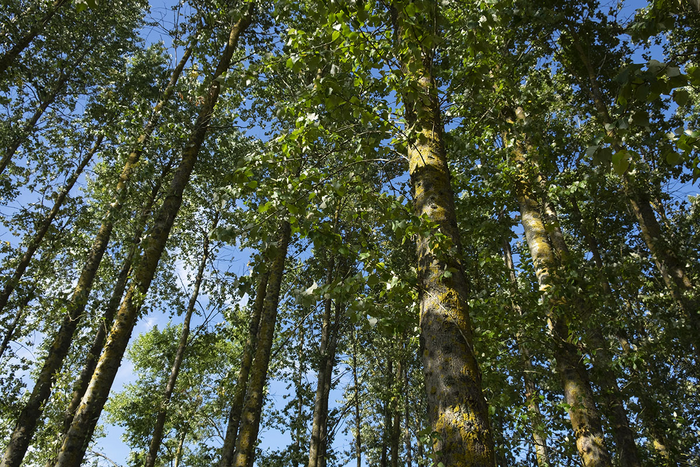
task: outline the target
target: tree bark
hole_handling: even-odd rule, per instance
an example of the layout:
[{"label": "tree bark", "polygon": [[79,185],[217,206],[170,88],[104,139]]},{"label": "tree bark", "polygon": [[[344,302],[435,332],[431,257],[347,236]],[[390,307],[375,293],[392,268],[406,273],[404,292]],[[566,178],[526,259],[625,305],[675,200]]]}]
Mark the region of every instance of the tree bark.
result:
[{"label": "tree bark", "polygon": [[155,128],[160,111],[174,91],[176,82],[186,62],[184,57],[173,72],[170,82],[161,99],[156,105],[152,116],[129,156],[116,185],[114,201],[110,206],[101,226],[94,240],[70,301],[60,329],[55,338],[32,393],[19,418],[7,447],[0,467],[18,467],[24,457],[38,422],[43,412],[43,405],[50,395],[53,382],[69,350],[75,330],[84,312],[95,277],[105,251],[108,245],[116,218],[127,196],[127,185],[132,173],[136,168],[145,144]]},{"label": "tree bark", "polygon": [[[134,233],[129,250],[123,262],[109,301],[107,305],[89,351],[86,357],[85,362],[78,379],[73,387],[71,402],[64,412],[64,417],[62,433],[63,438],[67,433],[76,411],[88,386],[104,345],[107,334],[113,323],[114,317],[118,309],[124,294],[135,255],[160,190],[165,177],[170,169],[169,165],[164,170],[152,190],[150,197],[147,201],[135,226]],[[54,458],[47,467],[53,466],[55,460]]]},{"label": "tree bark", "polygon": [[[523,374],[526,404],[529,412],[528,416],[532,433],[533,440],[537,462],[537,467],[549,467],[550,463],[547,442],[547,437],[544,420],[541,413],[539,405],[539,393],[535,383],[530,376],[534,371],[528,346],[523,341],[521,333],[519,331],[516,335],[516,344],[520,353],[523,366]],[[505,263],[509,273],[510,285],[514,297],[518,294],[515,270],[510,242],[504,239],[503,246]],[[513,302],[512,305],[513,309],[519,317],[523,315],[522,310],[519,305]]]},{"label": "tree bark", "polygon": [[257,345],[259,328],[265,302],[267,287],[270,275],[270,270],[261,272],[249,325],[249,330],[242,357],[228,420],[227,430],[222,450],[222,457],[219,463],[219,467],[228,467],[232,464],[245,397],[251,368]]},{"label": "tree bark", "polygon": [[527,170],[524,170],[524,154],[520,148],[516,148],[516,160],[521,166],[521,172],[516,183],[516,197],[519,203],[522,223],[538,281],[540,290],[549,301],[548,318],[554,346],[557,373],[560,377],[579,453],[585,467],[611,467],[611,460],[605,444],[600,418],[588,377],[577,349],[569,340],[569,331],[568,326],[562,315],[575,312],[574,307],[563,299],[552,294],[553,275],[556,274],[556,260],[554,252],[548,241],[546,230],[539,211],[539,205],[532,195],[532,189]]},{"label": "tree bark", "polygon": [[[321,340],[319,346],[320,362],[319,360],[317,389],[315,396],[311,437],[310,441],[308,467],[319,467],[320,463],[319,457],[323,457],[323,427],[327,422],[328,398],[335,355],[335,349],[331,342],[334,338],[331,334],[334,326],[332,322],[332,312],[333,302],[332,298],[326,298],[324,305],[324,311],[322,319]],[[326,280],[327,286],[333,282],[335,272],[335,257],[330,257]]]},{"label": "tree bark", "polygon": [[358,354],[357,342],[358,338],[356,329],[354,328],[352,346],[353,344],[352,364],[353,382],[355,405],[355,427],[356,431],[355,438],[355,454],[357,467],[362,467],[362,447],[361,424],[362,426],[360,392],[358,372],[357,352]]},{"label": "tree bark", "polygon": [[[198,268],[191,296],[184,317],[181,334],[169,377],[163,395],[160,408],[157,415],[151,441],[149,445],[149,451],[146,458],[145,467],[154,467],[162,441],[164,428],[170,402],[180,370],[183,359],[187,348],[190,331],[190,322],[195,309],[206,266],[210,253],[208,232],[205,232],[204,236],[202,256]],[[216,228],[219,219],[216,213],[212,227],[212,230]]]},{"label": "tree bark", "polygon": [[156,217],[151,232],[144,240],[142,254],[139,264],[134,272],[132,282],[122,303],[93,376],[63,444],[56,466],[63,467],[79,465],[83,459],[89,436],[97,422],[119,367],[135,324],[175,219],[181,205],[183,193],[188,183],[200,149],[206,136],[210,122],[220,91],[220,82],[216,80],[228,69],[240,35],[251,22],[247,13],[232,26],[228,40],[216,70],[211,78],[208,92],[186,146],[183,150],[182,157],[164,201]]},{"label": "tree bark", "polygon": [[240,431],[237,439],[235,452],[232,463],[234,467],[248,467],[252,465],[255,445],[259,429],[263,400],[263,394],[270,359],[278,309],[279,298],[288,246],[291,238],[291,225],[285,219],[281,226],[276,250],[276,254],[270,269],[270,276],[258,335],[258,339],[245,402],[242,413]]},{"label": "tree bark", "polygon": [[[99,135],[92,147],[81,161],[63,187],[58,193],[53,206],[51,210],[41,223],[28,245],[27,249],[20,259],[16,267],[12,278],[6,283],[4,288],[0,295],[0,314],[7,304],[10,296],[19,283],[34,254],[40,246],[43,239],[61,209],[68,194],[99,148],[104,138],[104,135]],[[8,333],[14,332],[14,329],[8,329]],[[0,350],[0,359],[3,353]]]},{"label": "tree bark", "polygon": [[[435,224],[434,234],[421,234],[417,240],[419,302],[420,306],[421,352],[424,370],[429,420],[432,430],[440,434],[433,447],[438,456],[436,460],[447,466],[492,467],[494,463],[493,437],[489,423],[487,405],[481,389],[481,374],[473,348],[473,339],[467,301],[467,284],[461,257],[461,242],[456,220],[454,199],[446,157],[437,86],[433,74],[433,50],[425,47],[420,39],[436,34],[421,28],[418,24],[434,26],[439,2],[432,1],[424,4],[427,10],[420,19],[407,17],[399,2],[392,9],[396,42],[395,47],[399,51],[402,69],[411,89],[401,96],[406,112],[406,120],[414,135],[408,146],[409,171],[414,200],[414,214]],[[417,59],[410,46],[416,46],[422,55]],[[444,238],[437,247],[433,243],[437,238]]]},{"label": "tree bark", "polygon": [[24,313],[29,303],[34,297],[33,291],[30,293],[26,293],[22,298],[16,309],[15,315],[12,321],[7,328],[1,344],[0,345],[0,359],[9,346],[9,344],[13,339],[15,330],[24,317]]}]

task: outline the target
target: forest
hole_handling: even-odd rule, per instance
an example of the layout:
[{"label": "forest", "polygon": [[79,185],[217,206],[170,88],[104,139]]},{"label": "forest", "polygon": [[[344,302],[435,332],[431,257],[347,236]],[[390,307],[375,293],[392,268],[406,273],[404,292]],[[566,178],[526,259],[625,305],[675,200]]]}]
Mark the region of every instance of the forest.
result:
[{"label": "forest", "polygon": [[[397,467],[700,467],[700,197],[700,3],[695,0],[261,0],[182,0],[161,4],[140,0],[0,0],[0,467],[38,466]],[[120,459],[104,449],[111,445],[123,446]]]}]

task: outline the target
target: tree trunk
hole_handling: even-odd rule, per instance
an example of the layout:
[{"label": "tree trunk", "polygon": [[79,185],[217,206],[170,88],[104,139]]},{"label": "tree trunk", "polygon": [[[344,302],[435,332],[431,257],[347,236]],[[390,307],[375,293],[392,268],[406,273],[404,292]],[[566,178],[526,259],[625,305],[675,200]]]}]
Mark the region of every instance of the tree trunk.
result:
[{"label": "tree trunk", "polygon": [[[607,340],[599,326],[595,324],[595,320],[591,320],[590,313],[586,313],[584,319],[589,350],[594,364],[594,375],[602,391],[602,396],[606,404],[621,467],[641,467],[634,435],[624,405],[623,396],[619,388],[615,377],[613,356],[608,347]],[[579,217],[581,230],[588,245],[597,268],[600,273],[602,288],[608,302],[614,303],[614,297],[609,283],[604,277],[604,267],[597,242],[590,232],[585,228],[582,217],[575,200],[573,200],[574,212]],[[563,239],[556,214],[551,208],[551,214],[553,229],[557,230]],[[563,243],[558,248],[563,249],[561,254],[564,259],[570,257],[567,245]]]},{"label": "tree trunk", "polygon": [[23,126],[9,144],[0,160],[0,175],[4,172],[15,153],[27,138],[45,112],[56,100],[60,96],[74,71],[74,70],[80,66],[87,55],[96,48],[96,43],[85,49],[74,61],[66,65],[67,71],[64,68],[50,91],[39,101],[39,106],[34,112],[29,120],[25,122]]},{"label": "tree trunk", "polygon": [[30,293],[26,293],[17,307],[15,315],[12,321],[8,326],[0,346],[0,360],[4,354],[5,350],[9,347],[9,343],[13,340],[15,330],[24,317],[24,313],[29,303],[34,297],[33,291]]},{"label": "tree trunk", "polygon": [[[634,216],[639,224],[642,238],[655,260],[665,284],[687,318],[691,327],[695,329],[700,329],[700,312],[698,298],[695,294],[695,286],[686,272],[682,262],[671,248],[664,241],[661,228],[651,205],[649,195],[636,191],[626,173],[623,178],[626,200]],[[608,111],[608,107],[598,83],[595,71],[575,29],[570,26],[568,30],[572,36],[574,47],[586,69],[590,94],[599,117],[609,136],[614,136],[612,128],[613,121]],[[696,355],[700,361],[700,344],[696,337],[692,344]],[[615,144],[617,150],[620,144]]]},{"label": "tree trunk", "polygon": [[263,394],[270,359],[278,309],[279,298],[288,246],[291,238],[291,225],[285,220],[282,224],[276,251],[276,255],[271,266],[269,283],[265,299],[263,315],[261,319],[254,361],[251,371],[246,400],[242,411],[240,432],[237,438],[236,450],[233,460],[233,467],[249,467],[253,462],[254,447],[257,440],[263,400]]},{"label": "tree trunk", "polygon": [[257,345],[259,328],[265,302],[267,287],[270,275],[270,270],[261,273],[256,293],[255,300],[250,320],[248,336],[244,348],[230,411],[226,434],[222,450],[222,457],[219,464],[220,467],[228,467],[232,464],[245,397],[251,368]]},{"label": "tree trunk", "polygon": [[400,395],[403,391],[401,386],[404,367],[399,360],[396,366],[397,366],[392,387],[391,409],[393,417],[391,436],[391,467],[399,467],[399,455],[401,428],[401,413],[398,404],[400,399]]},{"label": "tree trunk", "polygon": [[191,135],[182,153],[182,159],[176,171],[165,199],[155,219],[153,228],[143,243],[143,253],[138,266],[133,275],[133,279],[119,310],[102,354],[87,390],[77,411],[62,447],[56,466],[63,467],[79,465],[83,459],[89,435],[96,424],[107,398],[143,303],[181,204],[183,192],[188,183],[200,149],[204,141],[220,91],[220,82],[216,80],[228,69],[240,35],[250,23],[250,17],[246,14],[232,26],[225,49],[216,70],[211,78],[211,83]]},{"label": "tree trunk", "polygon": [[[391,384],[388,384],[388,394],[386,394],[385,398],[382,402],[383,416],[383,429],[381,435],[381,448],[380,467],[389,467],[389,442],[391,437],[393,420],[391,414],[391,399],[392,397]],[[387,379],[391,379],[393,372],[393,362],[389,356],[387,363],[387,367],[385,375]]]},{"label": "tree trunk", "polygon": [[[552,296],[552,280],[556,270],[556,261],[554,252],[549,244],[545,227],[540,214],[538,204],[532,196],[532,190],[527,171],[521,167],[522,172],[517,180],[516,189],[516,197],[519,203],[522,223],[538,281],[540,290],[549,301],[548,314],[549,324],[553,339],[557,372],[560,377],[579,453],[585,467],[611,467],[611,461],[605,443],[599,414],[594,402],[593,393],[586,372],[576,347],[569,340],[568,325],[561,315],[575,312],[574,307],[559,297]],[[524,155],[520,149],[516,149],[516,155],[519,165],[524,163]]]},{"label": "tree trunk", "polygon": [[359,382],[357,356],[358,351],[357,346],[357,342],[358,338],[356,329],[354,328],[352,346],[353,344],[352,363],[353,382],[355,405],[355,427],[356,431],[355,440],[355,454],[357,465],[357,467],[362,467],[362,445],[361,426],[362,422],[361,413],[361,406]]},{"label": "tree trunk", "polygon": [[[467,284],[461,259],[461,242],[455,214],[454,199],[446,157],[437,86],[433,74],[433,50],[424,48],[421,38],[435,33],[422,30],[415,22],[418,18],[404,18],[404,8],[392,8],[397,50],[410,49],[401,55],[401,64],[412,91],[402,96],[407,122],[415,136],[408,144],[409,171],[414,200],[414,213],[419,217],[424,217],[436,225],[435,234],[421,234],[417,240],[417,264],[420,310],[420,338],[427,396],[428,416],[431,427],[439,435],[433,446],[438,456],[436,460],[447,466],[492,467],[494,463],[493,439],[489,423],[487,405],[481,389],[481,375],[473,349],[473,339],[467,301]],[[422,4],[431,11],[421,11],[420,24],[433,26],[439,2],[432,1]],[[414,46],[421,51],[421,57],[417,58],[409,46]],[[444,238],[437,247],[434,243],[437,238]],[[404,46],[404,40],[413,42]]]},{"label": "tree trunk", "polygon": [[[150,197],[147,201],[136,224],[134,236],[126,256],[109,300],[96,333],[77,382],[74,384],[71,401],[64,413],[62,437],[67,434],[76,411],[91,379],[104,345],[107,334],[113,323],[114,318],[123,297],[129,277],[134,257],[155,203],[165,177],[171,168],[167,166],[153,188]],[[54,459],[47,467],[51,466],[55,463]]]},{"label": "tree trunk", "polygon": [[72,296],[62,325],[52,344],[50,351],[27,404],[21,413],[6,450],[0,467],[18,467],[24,456],[43,411],[42,407],[50,395],[53,382],[69,350],[73,335],[82,316],[99,266],[108,244],[117,214],[121,211],[121,207],[127,196],[127,183],[136,167],[145,144],[156,126],[160,110],[174,91],[176,82],[186,62],[185,56],[174,70],[170,81],[161,99],[156,105],[152,116],[128,158],[117,183],[114,200],[111,204],[100,228],[94,240]]},{"label": "tree trunk", "polygon": [[[10,296],[19,283],[34,254],[40,246],[43,239],[60,210],[68,194],[100,146],[104,138],[104,135],[99,135],[92,147],[81,161],[63,187],[59,192],[52,208],[39,227],[31,240],[15,269],[13,276],[5,285],[4,289],[0,294],[0,314],[8,302]],[[10,328],[7,332],[10,334],[14,332],[14,328]],[[0,359],[2,356],[2,351],[0,351]]]},{"label": "tree trunk", "polygon": [[[191,319],[195,309],[206,266],[210,253],[208,232],[204,232],[203,251],[193,287],[193,290],[186,311],[180,338],[171,370],[162,399],[160,408],[157,415],[151,441],[149,445],[149,451],[146,458],[145,467],[154,467],[162,441],[164,427],[170,402],[188,343]],[[212,227],[212,230],[216,228],[219,218],[216,213]]]},{"label": "tree trunk", "polygon": [[[541,413],[539,405],[539,393],[535,383],[530,376],[534,371],[530,355],[529,349],[523,341],[521,333],[517,331],[516,336],[516,344],[520,353],[523,366],[523,375],[525,390],[525,397],[528,410],[528,419],[530,423],[537,462],[537,467],[549,467],[550,464],[547,443],[547,437],[544,420]],[[503,246],[505,263],[508,270],[511,288],[514,297],[518,294],[515,270],[510,242],[504,239]],[[513,302],[512,306],[517,315],[522,317],[523,313],[519,305]]]},{"label": "tree trunk", "polygon": [[[333,326],[332,319],[332,311],[333,301],[330,297],[325,300],[322,321],[321,339],[319,347],[320,360],[318,370],[318,380],[315,398],[309,453],[308,467],[319,467],[319,457],[323,457],[322,438],[323,427],[327,420],[327,413],[328,403],[327,396],[330,386],[335,354],[330,351],[332,337],[331,335]],[[328,266],[326,281],[327,285],[332,284],[335,271],[335,258],[331,256]]]},{"label": "tree trunk", "polygon": [[20,54],[32,41],[37,35],[43,31],[46,26],[58,10],[64,5],[70,1],[68,0],[55,0],[40,20],[35,23],[26,34],[16,41],[12,48],[0,56],[0,78],[6,71],[10,67]]}]

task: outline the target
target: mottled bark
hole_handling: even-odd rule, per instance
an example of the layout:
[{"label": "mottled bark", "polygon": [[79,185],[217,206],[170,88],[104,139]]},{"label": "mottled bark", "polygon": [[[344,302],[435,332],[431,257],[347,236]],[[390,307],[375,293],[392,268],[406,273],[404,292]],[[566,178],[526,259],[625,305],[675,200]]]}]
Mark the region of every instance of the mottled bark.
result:
[{"label": "mottled bark", "polygon": [[[516,335],[516,343],[521,356],[521,361],[523,365],[523,377],[525,389],[525,397],[528,410],[528,418],[532,434],[536,457],[538,467],[549,467],[550,464],[547,443],[547,436],[544,419],[543,419],[539,405],[539,392],[534,381],[530,375],[534,373],[534,366],[533,366],[528,346],[523,342],[522,333],[518,332]],[[510,243],[507,239],[503,243],[504,259],[509,275],[511,291],[514,297],[518,295],[516,275],[515,270]],[[512,305],[514,311],[520,318],[524,314],[519,306],[514,301]]]},{"label": "mottled bark", "polygon": [[114,200],[111,204],[91,247],[70,301],[62,324],[54,340],[31,395],[20,416],[7,447],[0,467],[18,467],[26,452],[38,422],[43,412],[43,405],[50,395],[53,382],[68,352],[76,328],[82,317],[101,261],[109,242],[115,221],[127,196],[127,185],[132,173],[136,168],[145,144],[155,128],[160,109],[174,91],[175,84],[187,60],[183,59],[174,71],[169,84],[161,99],[155,106],[154,113],[129,156],[116,185]]},{"label": "mottled bark", "polygon": [[69,0],[55,0],[37,22],[20,38],[14,44],[10,49],[0,56],[0,78],[5,73],[22,52],[33,40],[37,35],[41,33],[52,18],[61,7],[69,2]]},{"label": "mottled bark", "polygon": [[259,328],[257,345],[241,419],[241,424],[232,465],[236,467],[248,467],[253,464],[254,447],[258,436],[264,392],[269,364],[277,317],[279,299],[288,247],[291,237],[291,226],[288,221],[283,221],[280,231],[276,251],[276,255],[270,267],[270,276],[264,304],[264,309]]},{"label": "mottled bark", "polygon": [[219,463],[219,467],[228,467],[232,464],[245,397],[251,368],[256,349],[259,328],[265,302],[267,287],[270,275],[268,270],[260,274],[249,325],[249,329],[241,360],[238,377],[234,390],[224,443],[222,449],[222,456]]},{"label": "mottled bark", "polygon": [[[461,257],[461,242],[456,220],[454,199],[444,145],[444,130],[441,118],[438,91],[433,73],[433,50],[425,48],[421,39],[436,34],[433,30],[426,30],[421,26],[434,27],[439,2],[426,2],[420,18],[407,18],[400,2],[392,8],[397,49],[409,91],[401,95],[411,136],[408,145],[409,172],[414,199],[414,214],[435,224],[434,234],[421,234],[417,239],[417,265],[420,311],[420,338],[430,427],[440,435],[433,447],[438,455],[436,461],[448,466],[490,467],[494,465],[493,439],[489,423],[487,405],[481,389],[481,374],[473,348],[473,339],[467,301],[467,284]],[[415,49],[421,52],[417,58]],[[433,244],[439,238],[439,245]]]},{"label": "mottled bark", "polygon": [[[156,183],[136,223],[132,240],[111,294],[89,351],[78,379],[73,386],[71,401],[64,413],[62,436],[67,433],[76,411],[88,386],[96,366],[108,332],[113,323],[114,317],[118,309],[126,289],[134,257],[155,203],[165,177],[170,169],[168,165]],[[54,465],[55,459],[53,459],[48,466]]]},{"label": "mottled bark", "polygon": [[[208,232],[204,234],[202,254],[193,286],[193,288],[185,313],[178,345],[166,386],[163,394],[149,446],[149,451],[146,458],[145,467],[154,467],[162,441],[164,428],[170,402],[180,370],[188,344],[190,329],[190,322],[195,309],[198,298],[201,285],[204,277],[204,273],[210,252],[209,245],[210,244]],[[215,229],[218,223],[218,214],[216,214],[211,230]]]},{"label": "mottled bark", "polygon": [[[104,139],[104,135],[99,135],[92,147],[86,154],[75,169],[72,175],[67,179],[65,184],[58,193],[53,206],[51,210],[39,226],[28,245],[26,250],[19,260],[12,277],[7,282],[0,295],[0,313],[4,309],[14,289],[19,283],[35,252],[36,252],[53,222],[61,209],[68,194],[94,156]],[[0,352],[0,359],[2,356],[2,352]]]},{"label": "mottled bark", "polygon": [[240,35],[250,23],[250,18],[245,14],[231,29],[228,40],[216,70],[211,78],[209,88],[188,141],[182,153],[182,157],[161,207],[155,218],[152,230],[143,242],[143,252],[129,288],[122,303],[91,381],[78,409],[63,444],[56,466],[65,467],[79,465],[83,459],[87,443],[106,401],[140,311],[181,204],[184,190],[188,183],[198,155],[207,133],[209,125],[220,91],[220,82],[216,79],[228,69]]},{"label": "mottled bark", "polygon": [[[577,302],[580,313],[584,321],[585,335],[593,361],[595,379],[602,391],[601,395],[606,407],[621,467],[641,467],[634,438],[634,434],[630,427],[622,396],[615,377],[613,356],[609,349],[605,338],[599,325],[595,324],[592,318],[594,314],[592,309],[588,306],[589,300],[585,298]],[[571,256],[560,227],[556,211],[549,201],[545,199],[544,206],[546,225],[554,248],[564,265],[571,265],[570,260]]]},{"label": "mottled bark", "polygon": [[533,190],[527,172],[522,166],[524,162],[524,155],[516,148],[516,159],[521,165],[521,173],[516,182],[516,197],[520,206],[521,219],[540,289],[549,302],[548,309],[548,319],[554,345],[557,372],[561,381],[579,453],[585,467],[611,467],[611,460],[605,444],[600,417],[594,399],[587,373],[577,349],[569,340],[569,328],[563,317],[571,313],[575,313],[575,306],[552,294],[553,275],[556,274],[556,260],[554,252],[548,241],[546,229],[541,217],[538,204],[532,194]]},{"label": "mottled bark", "polygon": [[[589,316],[584,316],[587,340],[594,364],[594,374],[602,392],[602,396],[606,404],[621,467],[641,467],[634,433],[630,426],[622,395],[615,377],[613,355],[608,346],[607,340],[600,328]],[[586,228],[576,200],[573,200],[573,209],[579,221],[579,227],[588,245],[597,268],[600,274],[600,282],[604,297],[609,303],[614,304],[615,301],[610,284],[605,277],[604,266],[596,238]],[[556,213],[552,213],[555,219],[554,229],[560,230],[556,217]],[[570,256],[565,243],[564,246],[565,256]]]}]

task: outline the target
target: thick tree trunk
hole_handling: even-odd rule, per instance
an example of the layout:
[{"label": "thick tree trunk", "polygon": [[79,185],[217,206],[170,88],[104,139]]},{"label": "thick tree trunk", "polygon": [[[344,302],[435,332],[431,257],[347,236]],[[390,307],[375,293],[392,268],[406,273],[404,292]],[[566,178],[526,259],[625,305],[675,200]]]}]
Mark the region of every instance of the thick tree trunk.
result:
[{"label": "thick tree trunk", "polygon": [[[209,258],[209,240],[208,231],[204,235],[202,256],[198,268],[189,302],[184,317],[181,334],[169,377],[163,395],[157,417],[144,467],[154,467],[162,441],[163,432],[170,402],[177,380],[188,343],[190,331],[190,322],[195,309],[207,262]],[[211,230],[215,229],[218,223],[218,214],[216,214]]]},{"label": "thick tree trunk", "polygon": [[143,253],[138,266],[134,272],[132,282],[119,310],[102,354],[87,390],[77,411],[62,447],[56,466],[65,467],[79,465],[83,459],[89,436],[97,422],[106,401],[143,303],[181,204],[183,192],[188,183],[200,149],[206,136],[209,125],[220,91],[220,82],[216,79],[228,69],[240,35],[251,22],[246,13],[231,29],[226,46],[216,70],[211,78],[211,83],[191,135],[183,151],[181,162],[175,173],[166,197],[155,219],[153,228],[143,243]]},{"label": "thick tree trunk", "polygon": [[[517,181],[516,196],[519,203],[522,223],[538,280],[540,290],[549,300],[549,323],[553,338],[557,372],[560,377],[579,453],[585,467],[611,467],[611,460],[605,444],[600,416],[594,402],[593,393],[579,354],[575,345],[570,342],[568,326],[561,315],[575,312],[573,305],[558,297],[552,296],[552,281],[556,268],[556,261],[553,249],[549,244],[546,230],[539,211],[539,205],[532,196],[532,187],[525,169]],[[520,164],[524,164],[524,154],[516,154]]]},{"label": "thick tree trunk", "polygon": [[219,467],[228,467],[232,464],[245,397],[251,368],[257,345],[259,328],[264,306],[270,271],[261,272],[249,325],[249,330],[242,356],[237,380],[234,391],[222,452],[222,457],[219,463]]},{"label": "thick tree trunk", "polygon": [[[550,467],[549,454],[547,444],[547,437],[545,425],[539,406],[539,393],[535,383],[530,376],[534,372],[529,349],[523,341],[520,331],[516,335],[516,343],[521,356],[521,360],[523,365],[523,375],[525,390],[525,395],[528,412],[528,417],[530,424],[538,467]],[[505,263],[509,273],[510,285],[514,297],[518,294],[515,270],[510,242],[504,239],[503,246]],[[520,316],[524,315],[518,304],[512,303],[513,310]]]},{"label": "thick tree trunk", "polygon": [[0,467],[18,467],[26,452],[38,422],[43,412],[43,405],[50,395],[53,382],[69,350],[73,335],[84,312],[92,286],[104,253],[108,245],[116,218],[127,195],[127,185],[132,173],[136,168],[145,144],[156,126],[160,110],[174,91],[176,82],[186,62],[184,56],[175,71],[161,99],[156,105],[152,116],[128,158],[117,183],[114,200],[111,204],[91,247],[70,301],[63,323],[56,336],[29,400],[22,412],[7,447]]},{"label": "thick tree trunk", "polygon": [[[19,283],[34,254],[40,246],[43,239],[61,209],[68,194],[94,156],[104,139],[104,135],[99,135],[92,147],[81,161],[63,187],[58,193],[53,206],[51,210],[41,223],[27,247],[27,249],[20,259],[16,267],[12,277],[5,285],[4,289],[0,294],[0,314],[7,304],[10,296],[15,288]],[[8,333],[15,332],[12,328]],[[0,352],[0,359],[2,356],[2,352]]]},{"label": "thick tree trunk", "polygon": [[12,48],[0,56],[0,78],[4,74],[22,52],[32,41],[37,35],[41,33],[58,10],[70,0],[55,0],[44,14],[20,39],[16,41]]},{"label": "thick tree trunk", "polygon": [[279,238],[276,250],[277,254],[271,266],[269,283],[264,305],[264,310],[260,325],[254,361],[250,376],[245,404],[242,411],[240,432],[237,438],[236,450],[233,460],[233,467],[250,467],[253,462],[254,447],[257,440],[262,409],[264,388],[266,381],[277,316],[279,298],[288,246],[291,238],[291,227],[288,221],[284,221],[281,226]]},{"label": "thick tree trunk", "polygon": [[[428,17],[406,18],[400,5],[392,11],[398,50],[411,50],[401,56],[401,64],[412,92],[402,95],[407,121],[414,135],[408,146],[409,171],[414,199],[414,213],[431,221],[436,226],[435,235],[423,234],[417,238],[418,278],[420,309],[421,347],[427,396],[428,416],[431,427],[439,436],[433,447],[438,456],[436,460],[447,466],[492,467],[494,463],[493,439],[489,423],[487,405],[481,389],[481,374],[473,349],[473,339],[467,301],[467,284],[461,259],[461,242],[455,214],[454,199],[446,157],[437,86],[433,74],[433,51],[423,47],[420,39],[435,32],[422,30],[416,23],[433,26],[438,2],[432,1],[424,4],[429,13]],[[415,46],[421,51],[421,57],[417,59],[408,45]],[[438,246],[434,245],[436,238],[444,238]]]}]

